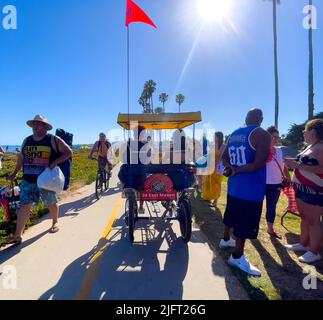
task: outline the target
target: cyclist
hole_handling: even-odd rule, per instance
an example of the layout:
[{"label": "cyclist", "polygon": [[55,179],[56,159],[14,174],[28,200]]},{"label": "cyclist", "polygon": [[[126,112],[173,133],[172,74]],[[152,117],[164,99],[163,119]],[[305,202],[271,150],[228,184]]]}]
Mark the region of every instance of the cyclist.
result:
[{"label": "cyclist", "polygon": [[112,146],[110,142],[108,141],[106,136],[104,133],[100,133],[98,142],[96,141],[90,153],[89,158],[89,159],[93,160],[93,153],[97,152],[98,154],[98,165],[99,171],[104,170],[108,165],[108,169],[109,179],[111,176],[112,167],[112,163],[108,160],[108,155],[112,150]]}]

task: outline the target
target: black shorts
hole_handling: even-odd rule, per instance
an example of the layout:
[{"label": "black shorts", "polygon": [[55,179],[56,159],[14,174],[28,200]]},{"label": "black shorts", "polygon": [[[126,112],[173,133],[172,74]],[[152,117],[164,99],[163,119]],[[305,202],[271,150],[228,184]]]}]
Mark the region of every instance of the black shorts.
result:
[{"label": "black shorts", "polygon": [[236,238],[247,239],[256,239],[258,235],[260,222],[262,211],[263,202],[257,202],[244,200],[233,197],[229,195],[227,197],[227,206],[224,215],[223,223],[234,230],[234,235]]}]

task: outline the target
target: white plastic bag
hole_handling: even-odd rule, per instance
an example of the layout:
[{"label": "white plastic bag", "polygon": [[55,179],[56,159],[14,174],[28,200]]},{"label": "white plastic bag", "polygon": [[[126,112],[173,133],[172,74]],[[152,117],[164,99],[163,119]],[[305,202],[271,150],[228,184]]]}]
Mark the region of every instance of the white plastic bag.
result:
[{"label": "white plastic bag", "polygon": [[52,169],[46,168],[39,176],[37,180],[37,182],[38,188],[50,191],[53,191],[58,194],[62,192],[64,187],[65,179],[64,175],[59,167],[56,166],[56,167]]}]

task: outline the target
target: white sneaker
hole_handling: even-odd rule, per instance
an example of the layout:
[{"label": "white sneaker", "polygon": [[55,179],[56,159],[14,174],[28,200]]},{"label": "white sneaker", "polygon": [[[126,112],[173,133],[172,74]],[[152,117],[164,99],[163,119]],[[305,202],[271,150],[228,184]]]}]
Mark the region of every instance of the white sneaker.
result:
[{"label": "white sneaker", "polygon": [[303,252],[309,251],[309,247],[305,247],[299,243],[295,243],[297,244],[291,244],[285,245],[285,248],[292,251],[305,251]]},{"label": "white sneaker", "polygon": [[321,259],[321,255],[319,254],[315,254],[310,251],[307,251],[306,253],[298,258],[299,261],[303,263],[307,263],[308,264],[313,263],[320,260]]},{"label": "white sneaker", "polygon": [[259,269],[258,269],[249,262],[246,256],[240,256],[242,257],[238,259],[234,259],[232,254],[228,260],[228,264],[232,266],[236,267],[252,276],[260,277],[261,275],[261,273]]},{"label": "white sneaker", "polygon": [[222,238],[219,244],[219,248],[222,249],[231,248],[235,248],[236,244],[236,241],[232,238],[231,238],[227,241],[226,241],[223,239]]}]

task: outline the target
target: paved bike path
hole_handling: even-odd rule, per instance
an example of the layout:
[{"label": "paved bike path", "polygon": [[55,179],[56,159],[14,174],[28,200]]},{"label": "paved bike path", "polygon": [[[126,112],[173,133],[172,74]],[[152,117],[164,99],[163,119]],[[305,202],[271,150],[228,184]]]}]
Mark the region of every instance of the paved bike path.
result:
[{"label": "paved bike path", "polygon": [[[110,188],[98,202],[95,198],[93,184],[80,189],[63,200],[60,207],[60,231],[55,234],[48,233],[51,223],[50,216],[46,215],[34,226],[25,232],[23,245],[0,250],[0,300],[9,299],[135,299],[154,299],[158,300],[171,299],[179,300],[192,299],[204,300],[223,299],[248,299],[247,295],[224,261],[210,250],[206,238],[199,229],[194,227],[191,241],[187,244],[180,239],[178,222],[165,222],[159,219],[139,222],[136,228],[134,244],[130,244],[124,222],[124,201],[121,197],[117,175],[119,167],[115,167]],[[15,285],[10,280],[16,271],[16,289],[6,288]],[[151,215],[155,218],[157,208],[150,207]]]}]

